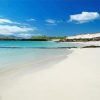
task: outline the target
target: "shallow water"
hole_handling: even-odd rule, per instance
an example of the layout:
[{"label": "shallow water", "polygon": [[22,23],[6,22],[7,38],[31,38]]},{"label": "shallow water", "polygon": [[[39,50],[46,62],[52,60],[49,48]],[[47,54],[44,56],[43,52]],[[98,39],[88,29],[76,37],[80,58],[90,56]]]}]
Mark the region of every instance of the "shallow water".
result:
[{"label": "shallow water", "polygon": [[66,58],[69,53],[71,53],[71,51],[64,47],[68,47],[72,45],[64,43],[46,42],[37,42],[15,41],[0,41],[0,94],[7,89],[11,87],[12,87],[12,83],[16,82],[16,80],[25,75],[37,72],[41,70],[47,69],[48,68],[52,68],[54,64],[55,64]]},{"label": "shallow water", "polygon": [[46,61],[50,62],[54,62],[53,58],[54,59],[55,57],[57,61],[57,56],[58,58],[62,57],[63,58],[67,56],[67,53],[68,55],[70,51],[64,47],[72,47],[73,45],[68,43],[64,43],[48,42],[40,42],[24,41],[0,41],[0,71],[8,68],[14,68],[15,66],[22,67],[20,66],[25,66],[29,67],[31,63],[31,66],[35,67],[35,64],[42,62],[45,62],[40,64],[42,64],[41,66],[45,64],[43,63],[46,63]]}]

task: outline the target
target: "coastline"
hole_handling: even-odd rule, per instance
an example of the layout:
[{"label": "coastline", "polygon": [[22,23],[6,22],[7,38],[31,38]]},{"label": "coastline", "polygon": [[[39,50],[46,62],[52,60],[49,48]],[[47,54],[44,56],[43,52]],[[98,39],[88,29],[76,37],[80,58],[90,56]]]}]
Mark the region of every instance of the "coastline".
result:
[{"label": "coastline", "polygon": [[63,100],[61,99],[66,100],[100,100],[100,60],[100,49],[98,48],[84,48],[80,49],[76,48],[78,49],[72,49],[74,52],[70,54],[67,58],[53,66],[42,70],[37,71],[36,73],[32,73],[28,75],[26,75],[16,80],[12,83],[13,85],[6,90],[2,92],[0,96],[1,96],[2,100]]},{"label": "coastline", "polygon": [[[37,61],[33,61],[35,60],[31,57],[34,55],[30,55],[30,58],[27,59],[27,61],[24,59],[19,59],[21,60],[20,62],[16,62],[12,63],[10,61],[9,65],[9,67],[7,63],[7,67],[3,67],[5,68],[1,67],[0,70],[0,97],[2,93],[2,92],[7,90],[10,87],[19,79],[24,76],[27,76],[28,74],[37,73],[38,71],[42,71],[42,70],[51,68],[52,67],[59,62],[63,61],[66,57],[72,53],[72,50],[64,49],[49,49],[51,50],[48,49],[50,54],[51,51],[52,53],[52,54],[50,57],[47,51],[44,52],[45,49],[44,48],[42,53],[44,54],[45,52],[45,55],[41,56],[40,56],[42,59],[39,58]],[[62,54],[59,54],[57,52],[59,51]],[[56,56],[54,51],[56,51],[56,55],[57,53],[58,55],[57,54]],[[62,52],[63,50],[63,54]],[[30,54],[32,54],[31,52]]]}]

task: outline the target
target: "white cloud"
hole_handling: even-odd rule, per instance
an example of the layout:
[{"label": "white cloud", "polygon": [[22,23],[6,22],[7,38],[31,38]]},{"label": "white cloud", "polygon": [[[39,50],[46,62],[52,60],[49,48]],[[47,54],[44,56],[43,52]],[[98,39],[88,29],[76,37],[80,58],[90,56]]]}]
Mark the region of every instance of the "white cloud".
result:
[{"label": "white cloud", "polygon": [[0,35],[12,35],[18,33],[25,33],[36,30],[35,26],[34,28],[30,28],[22,26],[20,26],[12,25],[14,26],[10,25],[0,25]]},{"label": "white cloud", "polygon": [[9,20],[11,19],[0,18],[0,24],[22,24],[20,23],[15,21]]},{"label": "white cloud", "polygon": [[38,21],[36,19],[32,18],[30,19],[26,20],[28,21]]},{"label": "white cloud", "polygon": [[[0,18],[0,35],[8,36],[12,35],[18,37],[29,38],[37,33],[34,32],[38,30],[37,29],[36,27],[31,27],[29,24],[25,23],[20,23],[16,21],[13,21],[9,19],[4,18]],[[37,21],[34,19],[30,19],[30,21]]]},{"label": "white cloud", "polygon": [[46,22],[50,24],[55,24],[56,22],[56,20],[52,19],[47,19]]},{"label": "white cloud", "polygon": [[14,22],[8,19],[6,19],[0,18],[0,23],[14,23]]},{"label": "white cloud", "polygon": [[50,25],[56,25],[57,23],[57,21],[53,19],[46,19],[45,22]]},{"label": "white cloud", "polygon": [[[7,36],[11,35],[19,37],[27,38],[31,37],[34,33],[35,30],[36,32],[37,28],[35,27],[30,27],[29,24],[23,23],[18,23],[20,22],[9,20],[11,19],[0,18],[0,35],[4,35]],[[36,19],[30,19],[32,21]]]},{"label": "white cloud", "polygon": [[70,18],[69,22],[73,22],[74,21],[81,24],[82,23],[84,23],[92,21],[97,19],[100,18],[100,14],[97,12],[83,12],[80,14],[70,15]]},{"label": "white cloud", "polygon": [[46,19],[45,22],[49,25],[56,25],[63,22],[63,20],[59,20],[51,19]]},{"label": "white cloud", "polygon": [[33,36],[33,34],[26,33],[23,33],[19,34],[15,34],[14,36],[22,38],[29,38]]}]

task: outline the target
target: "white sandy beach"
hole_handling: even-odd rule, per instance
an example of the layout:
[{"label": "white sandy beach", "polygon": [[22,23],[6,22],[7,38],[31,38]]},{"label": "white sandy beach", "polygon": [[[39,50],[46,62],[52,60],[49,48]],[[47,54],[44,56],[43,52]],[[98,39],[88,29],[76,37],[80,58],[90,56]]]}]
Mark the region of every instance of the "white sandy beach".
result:
[{"label": "white sandy beach", "polygon": [[36,72],[31,73],[23,76],[11,82],[13,83],[8,87],[10,88],[4,89],[4,91],[0,92],[0,100],[100,100],[100,49],[98,48],[85,48],[83,49],[73,49],[73,53],[69,55],[66,59],[51,67],[42,69]]}]

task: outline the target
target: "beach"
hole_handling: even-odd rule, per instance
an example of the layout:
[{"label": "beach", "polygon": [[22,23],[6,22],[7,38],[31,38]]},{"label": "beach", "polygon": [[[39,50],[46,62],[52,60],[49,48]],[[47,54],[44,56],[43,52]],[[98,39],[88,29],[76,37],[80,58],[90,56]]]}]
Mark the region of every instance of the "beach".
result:
[{"label": "beach", "polygon": [[86,48],[82,49],[78,48],[80,49],[72,49],[73,51],[72,53],[67,56],[69,57],[67,57],[61,61],[60,61],[54,65],[53,66],[44,68],[35,72],[32,72],[24,75],[19,78],[12,78],[12,82],[6,86],[6,88],[1,91],[0,92],[0,96],[1,100],[100,100],[100,58],[100,49],[98,48]]},{"label": "beach", "polygon": [[100,100],[100,0],[42,0],[0,0],[0,100]]}]

